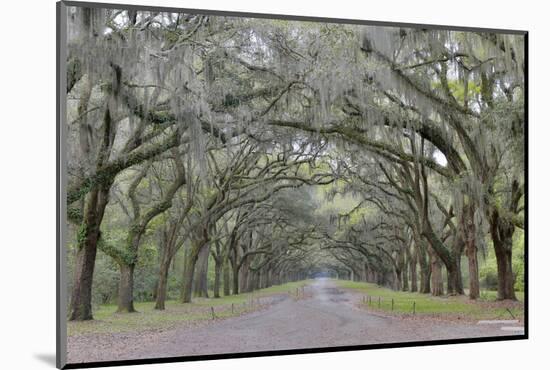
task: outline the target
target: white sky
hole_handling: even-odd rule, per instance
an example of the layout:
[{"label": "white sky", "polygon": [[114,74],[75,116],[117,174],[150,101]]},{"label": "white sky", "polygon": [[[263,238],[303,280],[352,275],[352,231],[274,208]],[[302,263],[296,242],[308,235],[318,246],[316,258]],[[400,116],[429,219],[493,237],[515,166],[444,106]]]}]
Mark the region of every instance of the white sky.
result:
[{"label": "white sky", "polygon": [[442,166],[446,166],[447,165],[447,161],[446,158],[443,153],[442,153],[438,150],[436,150],[433,155],[436,162]]}]

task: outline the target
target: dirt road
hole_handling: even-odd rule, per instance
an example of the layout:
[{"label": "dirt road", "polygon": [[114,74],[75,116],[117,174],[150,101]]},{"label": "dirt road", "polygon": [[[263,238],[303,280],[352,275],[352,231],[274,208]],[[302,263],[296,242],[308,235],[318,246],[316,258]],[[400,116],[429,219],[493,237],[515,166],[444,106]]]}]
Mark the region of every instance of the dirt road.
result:
[{"label": "dirt road", "polygon": [[407,320],[373,314],[354,307],[361,297],[339,289],[329,280],[320,279],[305,288],[306,297],[298,300],[285,296],[277,303],[265,310],[195,328],[176,328],[172,330],[155,333],[116,334],[69,338],[69,363],[81,362],[196,355],[324,347],[414,341],[482,337],[518,334],[501,330],[499,326],[437,322],[425,320]]}]

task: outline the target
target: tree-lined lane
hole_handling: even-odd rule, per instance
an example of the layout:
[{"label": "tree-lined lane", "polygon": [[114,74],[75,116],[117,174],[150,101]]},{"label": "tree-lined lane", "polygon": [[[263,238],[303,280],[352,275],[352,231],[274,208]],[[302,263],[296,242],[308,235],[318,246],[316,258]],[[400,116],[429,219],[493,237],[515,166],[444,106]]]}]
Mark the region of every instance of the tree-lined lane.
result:
[{"label": "tree-lined lane", "polygon": [[196,328],[178,328],[165,332],[138,334],[96,335],[94,339],[97,347],[83,349],[87,342],[86,337],[74,337],[69,339],[69,362],[119,360],[137,358],[165,357],[296,349],[402,342],[512,335],[518,333],[501,330],[500,326],[438,322],[427,320],[410,320],[384,316],[359,309],[354,305],[361,299],[361,295],[339,289],[333,281],[325,279],[318,279],[304,289],[304,296],[298,299],[287,297],[268,309],[214,323],[210,325]]}]

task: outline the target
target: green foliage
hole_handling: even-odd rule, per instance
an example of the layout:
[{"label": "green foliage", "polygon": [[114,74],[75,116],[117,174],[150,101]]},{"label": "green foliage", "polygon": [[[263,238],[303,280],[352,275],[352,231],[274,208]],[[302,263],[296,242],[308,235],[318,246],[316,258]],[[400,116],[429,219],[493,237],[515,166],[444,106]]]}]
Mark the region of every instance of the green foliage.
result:
[{"label": "green foliage", "polygon": [[496,290],[498,287],[498,279],[497,272],[496,259],[494,258],[490,260],[487,260],[479,272],[480,276],[480,282],[482,286],[486,289],[492,290]]},{"label": "green foliage", "polygon": [[82,213],[80,209],[75,207],[68,207],[67,210],[67,219],[74,224],[78,224],[82,222]]},{"label": "green foliage", "polygon": [[96,309],[102,305],[108,303],[116,302],[116,296],[117,298],[119,279],[120,277],[118,264],[109,257],[99,251],[96,263],[93,284],[92,295],[92,301],[94,309]]},{"label": "green foliage", "polygon": [[512,256],[512,265],[513,271],[515,278],[515,282],[514,289],[522,292],[524,291],[525,273],[524,268],[525,264],[524,257],[525,259],[524,240],[524,230],[517,229],[514,236]]},{"label": "green foliage", "polygon": [[[449,79],[448,84],[449,88],[455,99],[459,102],[464,102],[464,97],[465,91],[463,82],[455,79]],[[468,100],[472,99],[479,95],[481,91],[481,87],[474,82],[470,80],[468,83]],[[436,88],[441,88],[441,82],[435,82],[431,85]]]},{"label": "green foliage", "polygon": [[343,181],[337,181],[334,183],[329,185],[319,186],[315,188],[315,197],[320,206],[316,209],[316,213],[320,215],[326,215],[344,213],[350,212],[354,208],[356,207],[360,199],[349,194],[336,194],[332,197],[332,193],[337,192],[343,192],[344,187],[345,185]]},{"label": "green foliage", "polygon": [[87,237],[87,224],[85,223],[83,223],[79,226],[76,238],[77,240],[77,244],[79,248],[83,246],[85,241]]},{"label": "green foliage", "polygon": [[141,245],[138,255],[138,263],[136,267],[134,279],[134,299],[137,301],[152,301],[157,282],[158,266],[158,260],[159,258],[157,248],[149,241]]},{"label": "green foliage", "polygon": [[240,104],[240,100],[232,94],[228,93],[229,94],[226,94],[224,99],[223,102],[223,106],[227,108],[235,108],[239,106]]},{"label": "green foliage", "polygon": [[167,29],[164,33],[164,38],[165,36],[166,41],[172,44],[177,42],[180,36],[180,32],[179,32],[175,30],[171,30]]}]

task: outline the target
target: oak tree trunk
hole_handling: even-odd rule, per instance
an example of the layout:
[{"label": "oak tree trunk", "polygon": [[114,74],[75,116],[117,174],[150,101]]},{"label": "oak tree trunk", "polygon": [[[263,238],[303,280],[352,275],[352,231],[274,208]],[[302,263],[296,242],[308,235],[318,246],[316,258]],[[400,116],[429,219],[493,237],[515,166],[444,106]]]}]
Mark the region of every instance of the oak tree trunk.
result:
[{"label": "oak tree trunk", "polygon": [[74,284],[71,294],[69,320],[89,320],[93,319],[92,310],[92,287],[97,245],[100,235],[100,227],[108,200],[109,194],[110,184],[104,184],[103,186],[92,189],[86,197],[85,202],[84,216],[79,231],[77,246],[77,254],[75,264]]},{"label": "oak tree trunk", "polygon": [[193,289],[193,295],[196,297],[201,297],[208,298],[208,287],[207,283],[208,273],[208,263],[210,251],[209,245],[205,245],[205,246],[201,248],[195,268],[194,282]]},{"label": "oak tree trunk", "polygon": [[198,259],[199,253],[204,244],[203,242],[197,241],[193,241],[189,249],[186,254],[184,264],[184,273],[182,291],[182,295],[181,299],[182,303],[190,303],[192,299],[193,287],[193,281],[195,269],[196,264]]},{"label": "oak tree trunk", "polygon": [[393,289],[397,291],[398,291],[402,289],[402,284],[401,277],[402,279],[402,274],[401,270],[395,270],[394,273],[394,280]]},{"label": "oak tree trunk", "polygon": [[171,261],[167,259],[167,256],[163,256],[161,262],[159,271],[157,287],[156,292],[156,298],[155,309],[160,310],[165,310],[165,303],[167,292],[167,284],[169,268]]},{"label": "oak tree trunk", "polygon": [[246,260],[242,264],[239,271],[239,291],[244,293],[249,291],[248,288],[248,273],[249,275],[248,264]]},{"label": "oak tree trunk", "polygon": [[229,261],[225,258],[223,265],[223,292],[224,296],[229,296],[231,293],[230,288],[231,290],[231,283],[230,270]]},{"label": "oak tree trunk", "polygon": [[431,277],[432,291],[432,295],[436,296],[440,296],[444,294],[444,288],[442,270],[442,265],[437,256],[435,254],[431,256]]},{"label": "oak tree trunk", "polygon": [[409,289],[409,280],[408,282],[409,274],[409,263],[408,261],[410,257],[406,254],[407,257],[403,264],[402,272],[401,277],[402,275],[402,290],[404,291],[408,291]]},{"label": "oak tree trunk", "polygon": [[118,295],[118,305],[117,312],[122,313],[130,313],[135,312],[133,301],[133,281],[135,265],[134,263],[128,264],[120,263],[120,277]]},{"label": "oak tree trunk", "polygon": [[479,298],[480,294],[479,272],[476,239],[476,229],[474,221],[474,210],[473,206],[467,206],[463,212],[464,214],[462,220],[462,227],[465,241],[466,255],[468,259],[469,289],[469,299],[475,299]]},{"label": "oak tree trunk", "polygon": [[72,290],[69,320],[89,320],[93,319],[92,312],[92,284],[95,261],[97,250],[96,246],[97,242],[97,233],[85,235],[86,240],[79,244],[77,253],[73,288]]},{"label": "oak tree trunk", "polygon": [[461,258],[463,253],[465,244],[462,238],[456,238],[455,242],[453,246],[453,253],[454,265],[453,267],[449,266],[448,270],[449,278],[454,282],[453,290],[449,289],[449,294],[454,294],[463,295],[464,293],[463,283],[462,276]]},{"label": "oak tree trunk", "polygon": [[219,257],[215,259],[215,274],[213,291],[214,295],[214,298],[220,298],[221,275],[222,273],[222,259],[223,258]]},{"label": "oak tree trunk", "polygon": [[507,299],[516,300],[514,288],[514,278],[512,266],[512,239],[515,229],[514,225],[500,217],[496,210],[492,213],[490,229],[497,262],[498,291],[497,296],[498,301]]},{"label": "oak tree trunk", "polygon": [[424,293],[427,294],[431,292],[431,286],[430,282],[431,278],[431,271],[430,265],[427,260],[426,256],[423,256],[419,255],[418,258],[420,266],[420,293]]},{"label": "oak tree trunk", "polygon": [[240,293],[239,286],[239,269],[238,265],[237,260],[234,256],[232,259],[232,284],[233,286],[232,290],[232,294],[236,295]]},{"label": "oak tree trunk", "polygon": [[417,278],[417,265],[416,258],[414,258],[409,261],[410,278],[411,284],[410,292],[416,292],[418,291]]},{"label": "oak tree trunk", "polygon": [[502,244],[508,243],[510,246],[504,246],[495,244],[495,252],[497,263],[498,289],[497,300],[503,300],[507,299],[516,300],[514,288],[514,277],[512,267],[512,246],[511,248],[512,241],[509,240]]}]

